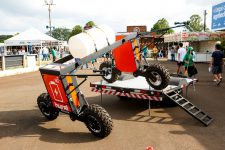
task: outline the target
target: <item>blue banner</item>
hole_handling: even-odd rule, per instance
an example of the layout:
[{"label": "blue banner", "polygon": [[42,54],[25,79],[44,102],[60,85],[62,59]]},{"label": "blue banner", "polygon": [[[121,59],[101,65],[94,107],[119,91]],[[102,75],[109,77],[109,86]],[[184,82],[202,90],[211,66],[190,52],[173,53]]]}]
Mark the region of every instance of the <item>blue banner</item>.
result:
[{"label": "blue banner", "polygon": [[218,4],[213,6],[212,9],[212,22],[211,29],[214,30],[221,30],[225,29],[225,2]]}]

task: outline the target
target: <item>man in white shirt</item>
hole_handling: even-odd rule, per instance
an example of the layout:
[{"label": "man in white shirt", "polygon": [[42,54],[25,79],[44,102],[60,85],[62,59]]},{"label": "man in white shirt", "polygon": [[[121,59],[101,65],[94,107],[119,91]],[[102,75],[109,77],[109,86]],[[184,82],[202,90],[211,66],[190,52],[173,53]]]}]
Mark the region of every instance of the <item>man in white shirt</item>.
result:
[{"label": "man in white shirt", "polygon": [[184,65],[184,61],[183,60],[186,53],[186,49],[184,48],[183,47],[183,43],[179,43],[179,48],[177,54],[177,74],[181,73],[180,72],[180,67]]}]

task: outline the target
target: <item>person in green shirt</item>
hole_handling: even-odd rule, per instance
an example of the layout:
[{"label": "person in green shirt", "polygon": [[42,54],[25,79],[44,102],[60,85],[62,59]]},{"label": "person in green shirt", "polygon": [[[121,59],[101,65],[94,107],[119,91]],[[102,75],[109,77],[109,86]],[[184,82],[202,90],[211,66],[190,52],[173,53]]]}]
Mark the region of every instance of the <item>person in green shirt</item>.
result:
[{"label": "person in green shirt", "polygon": [[144,46],[142,49],[143,55],[146,59],[147,57],[148,49],[146,45],[144,45]]},{"label": "person in green shirt", "polygon": [[57,54],[55,49],[57,48],[53,47],[52,51],[53,61],[53,63],[56,59]]},{"label": "person in green shirt", "polygon": [[194,58],[193,55],[193,51],[194,51],[193,47],[189,46],[191,47],[188,47],[186,55],[185,55],[183,60],[185,68],[185,72],[187,72],[188,76],[191,77],[196,74],[197,74],[197,69],[195,68],[193,58]]}]

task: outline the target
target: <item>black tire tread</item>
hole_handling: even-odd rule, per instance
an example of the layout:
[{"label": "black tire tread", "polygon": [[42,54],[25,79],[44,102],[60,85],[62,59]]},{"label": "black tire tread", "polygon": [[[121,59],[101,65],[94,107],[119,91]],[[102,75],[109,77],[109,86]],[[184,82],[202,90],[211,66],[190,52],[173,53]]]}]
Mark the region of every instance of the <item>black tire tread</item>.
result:
[{"label": "black tire tread", "polygon": [[[42,93],[37,99],[37,103],[40,110],[45,117],[49,120],[54,120],[58,117],[59,113],[59,110],[58,110],[52,106],[51,100],[48,94],[46,93]],[[50,113],[50,115],[45,115],[41,110],[41,105],[39,104],[44,103],[47,105],[48,105]]]},{"label": "black tire tread", "polygon": [[147,68],[147,72],[149,72],[149,73],[153,71],[157,72],[161,77],[162,81],[162,83],[158,86],[155,85],[150,82],[149,79],[146,78],[147,81],[150,86],[157,90],[161,90],[167,87],[170,79],[170,75],[167,69],[163,66],[160,64],[156,63],[151,65]]},{"label": "black tire tread", "polygon": [[111,117],[105,109],[100,106],[96,104],[93,104],[89,106],[84,110],[83,118],[84,116],[84,121],[85,120],[85,116],[89,115],[93,115],[94,116],[99,120],[101,121],[100,124],[101,122],[102,130],[101,129],[100,133],[93,132],[88,126],[85,121],[84,122],[87,127],[91,133],[95,135],[95,136],[103,138],[109,135],[111,132],[113,125],[113,123]]}]

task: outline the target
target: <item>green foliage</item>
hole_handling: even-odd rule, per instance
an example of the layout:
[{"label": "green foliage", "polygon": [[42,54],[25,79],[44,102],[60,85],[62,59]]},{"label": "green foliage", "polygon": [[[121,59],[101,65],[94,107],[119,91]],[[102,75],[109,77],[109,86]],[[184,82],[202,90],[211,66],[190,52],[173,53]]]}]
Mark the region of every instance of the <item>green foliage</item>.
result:
[{"label": "green foliage", "polygon": [[69,36],[70,37],[71,37],[78,34],[82,32],[83,30],[82,26],[78,25],[76,25],[72,30]]},{"label": "green foliage", "polygon": [[4,41],[14,36],[12,35],[0,35],[0,43],[4,43]]},{"label": "green foliage", "polygon": [[[83,31],[83,27],[80,25],[76,25],[72,30],[69,36],[69,38],[82,32]],[[95,23],[92,21],[90,21],[86,23],[84,28],[87,27],[91,27],[95,26]]]},{"label": "green foliage", "polygon": [[[158,34],[161,34],[165,32],[163,31],[164,32],[160,31],[157,31],[158,30],[166,28],[169,28],[170,27],[168,22],[165,18],[161,18],[163,19],[158,20],[153,26],[151,29],[151,31],[156,31],[157,35]],[[174,31],[175,30],[169,29],[169,31],[168,29],[166,33],[168,34],[169,33],[173,33]]]},{"label": "green foliage", "polygon": [[86,26],[92,27],[96,25],[95,24],[93,21],[90,21],[86,23]]},{"label": "green foliage", "polygon": [[225,56],[225,42],[224,38],[221,42],[221,49],[224,53]]},{"label": "green foliage", "polygon": [[202,20],[201,17],[199,15],[195,14],[191,16],[190,19],[190,24],[187,26],[186,27],[188,31],[193,32],[202,32],[204,30],[204,26],[202,22],[201,24]]},{"label": "green foliage", "polygon": [[56,39],[64,41],[68,41],[70,34],[70,30],[66,28],[55,28],[52,32],[52,37]]}]

